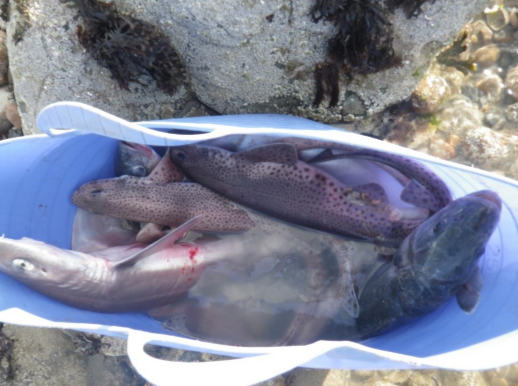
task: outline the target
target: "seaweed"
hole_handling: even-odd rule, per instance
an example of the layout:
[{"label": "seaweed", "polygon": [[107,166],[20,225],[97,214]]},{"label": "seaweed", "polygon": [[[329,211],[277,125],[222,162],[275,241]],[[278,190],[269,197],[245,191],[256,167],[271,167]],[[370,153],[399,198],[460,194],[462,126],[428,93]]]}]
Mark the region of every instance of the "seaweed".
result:
[{"label": "seaweed", "polygon": [[430,1],[434,4],[435,0],[388,0],[387,4],[389,11],[393,12],[397,8],[402,8],[405,13],[407,18],[418,17],[421,12],[421,6],[425,3]]},{"label": "seaweed", "polygon": [[179,55],[170,43],[169,38],[155,26],[129,15],[123,15],[116,9],[113,3],[106,3],[93,0],[72,0],[78,9],[80,15],[84,20],[84,26],[78,25],[77,36],[80,43],[100,65],[106,67],[122,89],[129,90],[129,83],[134,82],[146,86],[146,84],[140,80],[141,76],[149,75],[156,81],[158,88],[169,94],[175,93],[178,87],[182,84],[186,85],[186,68]]},{"label": "seaweed", "polygon": [[324,95],[330,95],[329,107],[333,107],[337,105],[339,98],[339,70],[335,63],[318,63],[315,69],[316,88],[317,90],[314,102],[314,106],[319,106],[323,99]]},{"label": "seaweed", "polygon": [[421,7],[425,2],[434,0],[387,0],[385,7],[381,0],[317,0],[310,12],[313,22],[325,21],[332,22],[336,27],[336,32],[327,43],[326,62],[318,64],[315,73],[317,84],[317,90],[315,104],[319,105],[323,98],[324,94],[332,93],[330,107],[335,106],[338,102],[339,87],[338,82],[339,76],[323,75],[330,70],[332,63],[338,68],[342,68],[351,80],[356,75],[365,75],[377,72],[401,65],[401,58],[397,56],[393,48],[394,39],[392,26],[387,17],[387,12],[392,12],[397,8],[402,8],[408,18],[418,16],[421,11]]}]

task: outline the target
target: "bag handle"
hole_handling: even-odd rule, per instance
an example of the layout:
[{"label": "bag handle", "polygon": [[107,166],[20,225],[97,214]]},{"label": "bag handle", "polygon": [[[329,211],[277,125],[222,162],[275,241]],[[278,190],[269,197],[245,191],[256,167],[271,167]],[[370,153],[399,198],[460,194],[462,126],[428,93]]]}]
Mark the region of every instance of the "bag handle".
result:
[{"label": "bag handle", "polygon": [[206,343],[194,340],[170,336],[157,335],[133,330],[128,335],[127,352],[132,364],[142,377],[154,385],[161,386],[183,384],[202,385],[206,384],[230,386],[238,386],[253,385],[267,380],[300,366],[308,365],[315,368],[331,368],[330,364],[336,363],[338,368],[361,369],[404,369],[429,368],[426,359],[413,357],[370,348],[357,343],[340,341],[319,341],[309,345],[265,348],[230,347],[232,351],[230,355],[241,355],[247,357],[220,361],[197,363],[173,362],[150,357],[144,350],[144,346],[149,343],[164,345],[169,341],[173,347],[190,350],[226,354],[229,346]]},{"label": "bag handle", "polygon": [[[176,146],[214,139],[230,134],[237,134],[270,133],[274,135],[288,135],[294,130],[329,130],[330,128],[322,124],[297,117],[268,114],[258,114],[252,121],[249,116],[233,116],[222,123],[214,123],[218,117],[209,121],[203,121],[209,117],[195,119],[172,121],[156,121],[135,123],[130,122],[91,106],[77,102],[58,102],[47,106],[38,114],[37,125],[41,131],[50,136],[55,136],[71,132],[93,133],[120,140],[152,146]],[[159,130],[176,129],[206,132],[202,134],[177,134],[169,133]]]}]

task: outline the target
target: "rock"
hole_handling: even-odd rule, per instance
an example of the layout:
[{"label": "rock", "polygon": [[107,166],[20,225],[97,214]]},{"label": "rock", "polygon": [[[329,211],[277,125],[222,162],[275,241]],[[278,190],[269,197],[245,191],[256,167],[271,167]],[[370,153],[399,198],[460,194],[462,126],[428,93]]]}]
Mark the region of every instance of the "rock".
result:
[{"label": "rock", "polygon": [[505,112],[506,116],[509,121],[514,123],[518,123],[518,103],[513,104],[509,105],[508,105]]},{"label": "rock", "polygon": [[406,383],[409,379],[412,373],[411,371],[407,370],[392,370],[388,371],[379,371],[379,376],[383,381],[392,383],[393,384],[401,384]]},{"label": "rock", "polygon": [[[285,374],[286,380],[286,384],[292,386],[310,386],[319,385],[340,386],[344,385],[345,372],[338,370],[321,370],[302,368],[297,368]],[[333,372],[332,377],[328,378],[328,374]],[[327,380],[330,383],[323,383]],[[373,373],[371,370],[369,373]]]},{"label": "rock", "polygon": [[434,380],[430,374],[424,371],[414,371],[410,379],[409,383],[413,386],[436,386],[438,382],[434,381]]},{"label": "rock", "polygon": [[489,386],[507,386],[508,384],[508,383],[505,379],[501,378],[494,377],[489,383]]},{"label": "rock", "polygon": [[511,42],[514,38],[514,34],[515,32],[513,27],[509,25],[503,29],[499,31],[494,33],[493,40],[494,42],[499,43],[507,43]]},{"label": "rock", "polygon": [[447,142],[442,139],[438,138],[431,138],[429,146],[430,150],[429,154],[442,159],[446,160],[450,160],[456,156],[456,152],[454,147]]},{"label": "rock", "polygon": [[88,376],[85,364],[82,357],[74,353],[74,347],[71,341],[58,330],[54,329],[32,328],[9,325],[4,325],[3,332],[14,342],[11,352],[11,362],[15,364],[12,384],[18,386],[31,386],[35,385],[42,386],[67,385],[86,385]]},{"label": "rock", "polygon": [[5,110],[8,103],[11,97],[11,93],[9,91],[7,86],[5,86],[0,88],[0,134],[7,134],[9,130],[13,127],[12,123],[7,119]]},{"label": "rock", "polygon": [[[86,385],[99,385],[122,386],[145,386],[147,383],[132,367],[127,357],[105,357],[97,353],[96,355],[85,357],[85,361],[87,373],[87,381]],[[80,383],[73,383],[74,385]]]},{"label": "rock", "polygon": [[486,69],[492,65],[497,62],[500,56],[500,48],[496,45],[488,45],[478,49],[473,53],[472,58],[472,62],[476,65],[478,70]]},{"label": "rock", "polygon": [[492,10],[486,13],[486,19],[487,23],[494,31],[498,31],[502,29],[509,24],[510,20],[509,13],[506,8],[500,7],[495,10]]},{"label": "rock", "polygon": [[482,125],[482,114],[476,106],[467,100],[458,98],[460,99],[453,99],[447,102],[445,106],[436,115],[439,122],[438,129],[451,135],[456,135],[462,138],[465,132],[469,130],[474,129]]},{"label": "rock", "polygon": [[358,95],[352,92],[346,92],[342,108],[342,113],[344,117],[350,114],[357,116],[363,115],[367,112],[364,104],[358,96]]},{"label": "rock", "polygon": [[[372,114],[408,97],[419,80],[411,74],[426,69],[431,58],[442,46],[450,43],[462,26],[486,6],[486,0],[439,0],[427,3],[419,17],[408,19],[401,10],[387,16],[394,29],[394,50],[402,59],[402,66],[366,76],[357,76],[346,86],[342,75],[340,99],[337,108],[320,110],[311,106],[315,96],[314,68],[316,64],[324,60],[328,41],[336,31],[331,23],[313,23],[309,15],[313,2],[298,0],[275,0],[264,2],[244,2],[237,0],[202,2],[155,0],[152,6],[144,6],[139,0],[119,0],[116,6],[162,29],[185,62],[195,97],[218,113],[235,114],[266,112],[290,113],[307,117],[316,117],[325,122],[344,120],[343,110],[348,92],[355,93],[365,105],[366,114]],[[120,89],[107,70],[86,53],[76,37],[77,24],[82,22],[73,6],[54,1],[26,0],[23,4],[31,10],[30,20],[26,20],[16,7],[12,7],[7,30],[10,66],[25,133],[36,133],[35,117],[42,108],[53,102],[67,100],[84,102],[129,120],[159,119],[165,107],[172,109],[173,115],[194,98],[183,88],[173,96],[165,95],[152,83],[147,87],[132,83],[129,91]]]},{"label": "rock", "polygon": [[5,109],[5,113],[6,117],[12,124],[16,129],[21,129],[22,127],[22,123],[17,104],[13,100],[6,105]]},{"label": "rock", "polygon": [[21,129],[10,129],[7,135],[7,139],[19,137],[23,136],[23,133]]},{"label": "rock", "polygon": [[490,102],[497,103],[503,99],[505,95],[504,85],[502,79],[497,75],[492,75],[485,76],[483,79],[476,83],[476,87],[480,90],[484,92]]},{"label": "rock", "polygon": [[461,92],[461,89],[465,81],[465,78],[463,73],[459,71],[452,67],[445,67],[444,71],[441,71],[441,74],[444,80],[447,82],[452,94],[457,94]]},{"label": "rock", "polygon": [[518,364],[514,364],[510,366],[509,367],[508,372],[506,376],[506,378],[509,382],[516,383],[518,382]]},{"label": "rock", "polygon": [[493,127],[503,120],[505,119],[504,115],[500,108],[490,108],[484,115],[484,121],[489,127]]},{"label": "rock", "polygon": [[512,68],[508,70],[505,80],[505,85],[508,89],[510,94],[513,95],[516,100],[518,100],[518,66]]},{"label": "rock", "polygon": [[127,340],[125,339],[118,338],[106,336],[101,336],[101,347],[99,353],[106,356],[122,356],[126,355],[127,351]]},{"label": "rock", "polygon": [[453,147],[455,148],[461,143],[461,139],[459,136],[455,135],[450,135],[448,139],[448,143]]},{"label": "rock", "polygon": [[493,167],[509,157],[509,152],[508,143],[503,136],[486,127],[481,127],[468,131],[461,144],[462,151],[468,159],[482,167]]},{"label": "rock", "polygon": [[445,101],[450,97],[451,93],[450,89],[446,81],[442,78],[432,74],[426,76],[418,85],[412,94],[412,105],[415,111],[420,114],[430,114],[436,112],[444,101]]},{"label": "rock", "polygon": [[510,18],[510,22],[513,27],[518,28],[518,9],[516,8],[511,8],[509,11]]},{"label": "rock", "polygon": [[5,44],[6,35],[4,31],[0,31],[0,85],[6,84],[8,81],[8,57],[7,48]]}]

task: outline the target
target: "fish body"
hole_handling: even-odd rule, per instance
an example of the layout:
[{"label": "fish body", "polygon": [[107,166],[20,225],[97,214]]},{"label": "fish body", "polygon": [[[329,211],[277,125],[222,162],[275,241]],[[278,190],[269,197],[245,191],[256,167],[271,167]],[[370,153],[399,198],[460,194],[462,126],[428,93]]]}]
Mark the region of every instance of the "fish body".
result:
[{"label": "fish body", "polygon": [[501,209],[501,201],[496,193],[489,191],[480,191],[455,200],[424,222],[405,239],[391,261],[376,269],[360,288],[359,299],[360,313],[356,321],[359,339],[363,339],[387,332],[403,324],[430,313],[435,310],[461,291],[466,283],[470,283],[477,269],[477,263],[499,221]]},{"label": "fish body", "polygon": [[352,158],[368,160],[388,167],[391,172],[397,171],[409,178],[410,182],[402,194],[402,199],[417,206],[426,208],[436,212],[452,201],[451,193],[445,183],[432,171],[424,165],[409,158],[383,152],[328,141],[294,137],[278,137],[239,135],[232,135],[224,138],[207,141],[207,144],[236,152],[246,151],[256,147],[277,143],[282,144],[288,144],[295,147],[300,158],[316,166],[322,163],[334,160]]},{"label": "fish body", "polygon": [[328,174],[299,160],[295,149],[291,145],[275,144],[249,150],[245,152],[233,153],[220,148],[192,145],[171,148],[171,159],[193,180],[238,203],[281,220],[294,224],[343,236],[352,239],[370,241],[393,246],[398,244],[417,226],[421,223],[423,219],[403,219],[400,211],[388,203],[384,190],[380,185],[374,183],[351,187],[346,186]]},{"label": "fish body", "polygon": [[29,239],[14,240],[0,237],[0,271],[45,295],[64,303],[75,307],[93,311],[109,313],[146,311],[170,303],[194,284],[203,272],[205,264],[203,247],[185,243],[174,244],[177,240],[191,228],[192,220],[171,233],[165,238],[150,246],[138,244],[111,248],[91,254],[65,250],[37,241]]},{"label": "fish body", "polygon": [[140,222],[178,226],[198,215],[204,215],[199,223],[195,225],[195,230],[222,232],[241,232],[248,229],[253,225],[247,213],[243,209],[214,192],[198,184],[184,182],[164,184],[157,184],[145,179],[127,176],[117,178],[90,182],[80,187],[73,195],[72,200],[74,204],[90,212],[112,217]]}]

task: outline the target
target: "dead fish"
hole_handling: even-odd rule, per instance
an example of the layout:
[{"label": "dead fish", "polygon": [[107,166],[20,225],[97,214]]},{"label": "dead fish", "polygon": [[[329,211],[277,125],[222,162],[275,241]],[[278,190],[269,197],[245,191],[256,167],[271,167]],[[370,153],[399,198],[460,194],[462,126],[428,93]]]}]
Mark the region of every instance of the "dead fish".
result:
[{"label": "dead fish", "polygon": [[295,147],[287,144],[274,144],[251,149],[243,152],[233,153],[219,148],[196,145],[190,145],[171,148],[171,159],[193,180],[238,203],[286,222],[347,237],[351,239],[371,241],[396,247],[423,220],[403,219],[400,211],[389,204],[383,188],[379,184],[372,183],[353,187],[345,186],[333,177],[299,160]]},{"label": "dead fish", "polygon": [[110,248],[92,255],[62,249],[37,241],[25,238],[18,240],[0,238],[0,271],[39,292],[56,300],[75,307],[98,312],[111,313],[145,311],[168,304],[193,285],[203,272],[206,261],[198,246],[188,243],[175,244],[199,219],[195,218],[187,222],[164,238],[149,246],[139,244]]},{"label": "dead fish", "polygon": [[[466,283],[470,283],[476,272],[478,260],[485,250],[486,245],[499,222],[501,210],[501,198],[493,191],[480,191],[460,198],[451,203],[424,222],[404,240],[391,262],[384,265],[374,272],[362,287],[359,296],[360,313],[356,321],[359,337],[363,339],[389,331],[435,310],[461,291]],[[478,297],[466,300],[469,304],[464,303],[466,299],[459,299],[460,306],[469,312],[475,308]]]},{"label": "dead fish", "polygon": [[219,139],[207,141],[207,144],[217,146],[237,152],[249,150],[255,147],[278,143],[289,144],[296,148],[300,158],[318,167],[319,163],[327,162],[332,160],[348,158],[355,158],[369,160],[387,166],[386,170],[392,173],[394,169],[398,171],[410,179],[401,196],[404,201],[422,208],[426,208],[436,212],[452,201],[451,193],[445,183],[432,171],[424,165],[409,158],[378,151],[328,141],[294,137],[286,137],[282,138],[276,137],[241,135],[232,135]]},{"label": "dead fish", "polygon": [[157,184],[145,179],[127,176],[117,178],[90,182],[82,186],[73,193],[72,200],[75,205],[90,212],[117,218],[147,223],[160,224],[164,226],[179,225],[198,215],[203,215],[202,219],[195,225],[194,229],[210,232],[242,232],[250,228],[253,224],[246,211],[218,194],[198,184],[185,182],[164,184]]},{"label": "dead fish", "polygon": [[160,161],[160,156],[151,148],[147,146],[139,144],[121,141],[118,144],[117,152],[115,160],[115,171],[117,176],[128,175],[138,177],[143,177],[150,174]]}]

